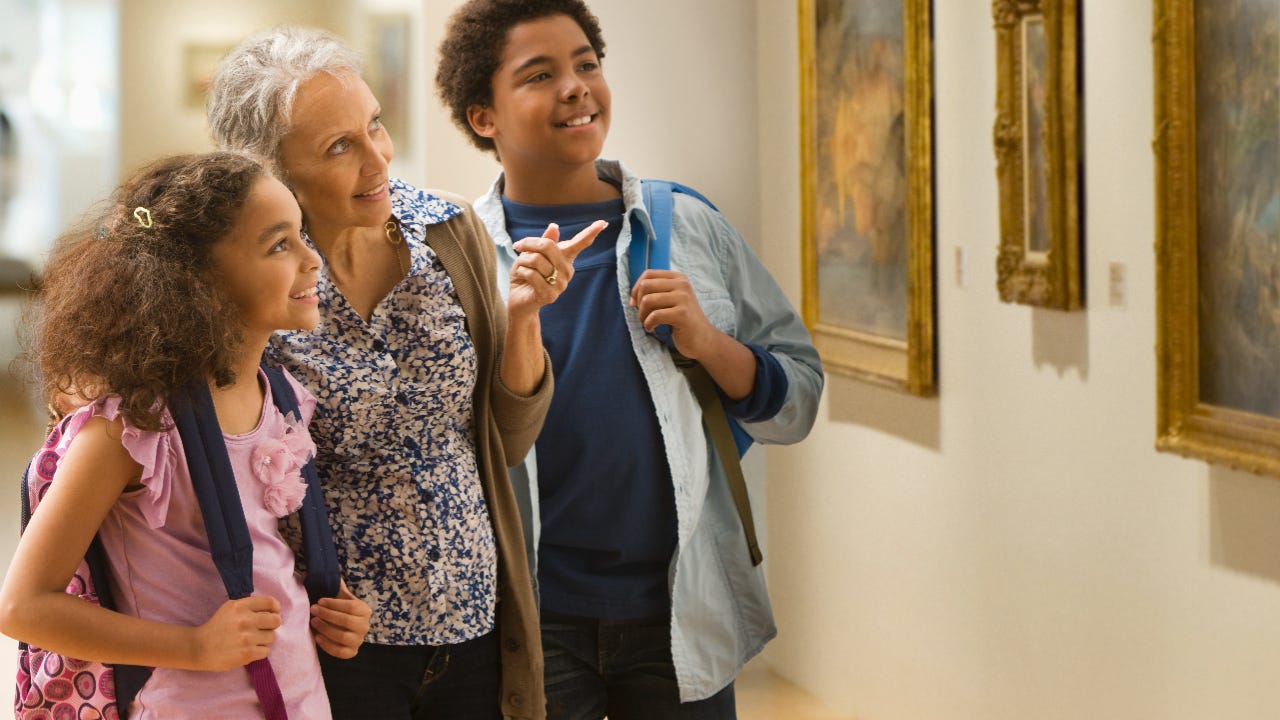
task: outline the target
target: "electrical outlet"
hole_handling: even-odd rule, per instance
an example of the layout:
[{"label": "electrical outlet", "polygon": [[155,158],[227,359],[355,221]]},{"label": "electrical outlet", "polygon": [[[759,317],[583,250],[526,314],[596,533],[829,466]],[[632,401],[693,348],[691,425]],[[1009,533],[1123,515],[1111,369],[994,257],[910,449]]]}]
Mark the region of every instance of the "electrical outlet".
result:
[{"label": "electrical outlet", "polygon": [[1122,308],[1126,306],[1127,296],[1126,266],[1122,263],[1118,262],[1111,262],[1109,266],[1109,304],[1114,307]]}]

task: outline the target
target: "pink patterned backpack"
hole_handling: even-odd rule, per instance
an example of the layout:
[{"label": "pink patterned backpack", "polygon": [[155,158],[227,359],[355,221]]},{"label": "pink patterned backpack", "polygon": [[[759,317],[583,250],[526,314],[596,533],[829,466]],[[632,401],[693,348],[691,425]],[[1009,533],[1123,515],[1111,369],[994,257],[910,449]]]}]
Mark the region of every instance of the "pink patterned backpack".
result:
[{"label": "pink patterned backpack", "polygon": [[[116,668],[110,665],[71,658],[20,642],[16,677],[15,718],[21,720],[117,720],[121,715],[117,709]],[[41,450],[29,465],[23,479],[21,528],[25,530],[31,513],[46,493],[60,457],[56,449],[66,426],[65,420],[51,431]],[[67,587],[66,592],[95,604],[112,607],[105,575],[105,563],[97,537]],[[145,669],[128,667],[127,674]]]}]

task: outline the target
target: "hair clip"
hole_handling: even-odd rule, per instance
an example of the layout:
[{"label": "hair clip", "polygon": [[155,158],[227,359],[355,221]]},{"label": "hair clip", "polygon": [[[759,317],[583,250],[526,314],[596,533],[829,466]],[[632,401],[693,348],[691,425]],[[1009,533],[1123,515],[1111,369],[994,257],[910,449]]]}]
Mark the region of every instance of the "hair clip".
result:
[{"label": "hair clip", "polygon": [[152,220],[150,211],[147,208],[139,206],[133,211],[133,215],[137,220],[140,226],[144,228],[152,228]]}]

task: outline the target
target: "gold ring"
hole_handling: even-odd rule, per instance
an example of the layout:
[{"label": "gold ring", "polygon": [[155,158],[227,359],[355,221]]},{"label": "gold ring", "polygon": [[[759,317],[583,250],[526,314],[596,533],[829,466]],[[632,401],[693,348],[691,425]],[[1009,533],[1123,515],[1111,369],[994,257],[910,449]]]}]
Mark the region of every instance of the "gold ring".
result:
[{"label": "gold ring", "polygon": [[544,280],[551,285],[556,285],[558,278],[558,268],[554,268],[550,275],[544,276]]}]

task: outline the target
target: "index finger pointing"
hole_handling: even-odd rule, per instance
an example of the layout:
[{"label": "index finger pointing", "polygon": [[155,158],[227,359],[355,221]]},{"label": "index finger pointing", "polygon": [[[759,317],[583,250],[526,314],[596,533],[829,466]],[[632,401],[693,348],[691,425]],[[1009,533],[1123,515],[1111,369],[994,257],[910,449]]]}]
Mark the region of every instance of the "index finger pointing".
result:
[{"label": "index finger pointing", "polygon": [[603,220],[597,220],[569,240],[560,243],[560,248],[565,257],[571,262],[580,252],[593,243],[598,235],[608,226],[608,222]]}]

